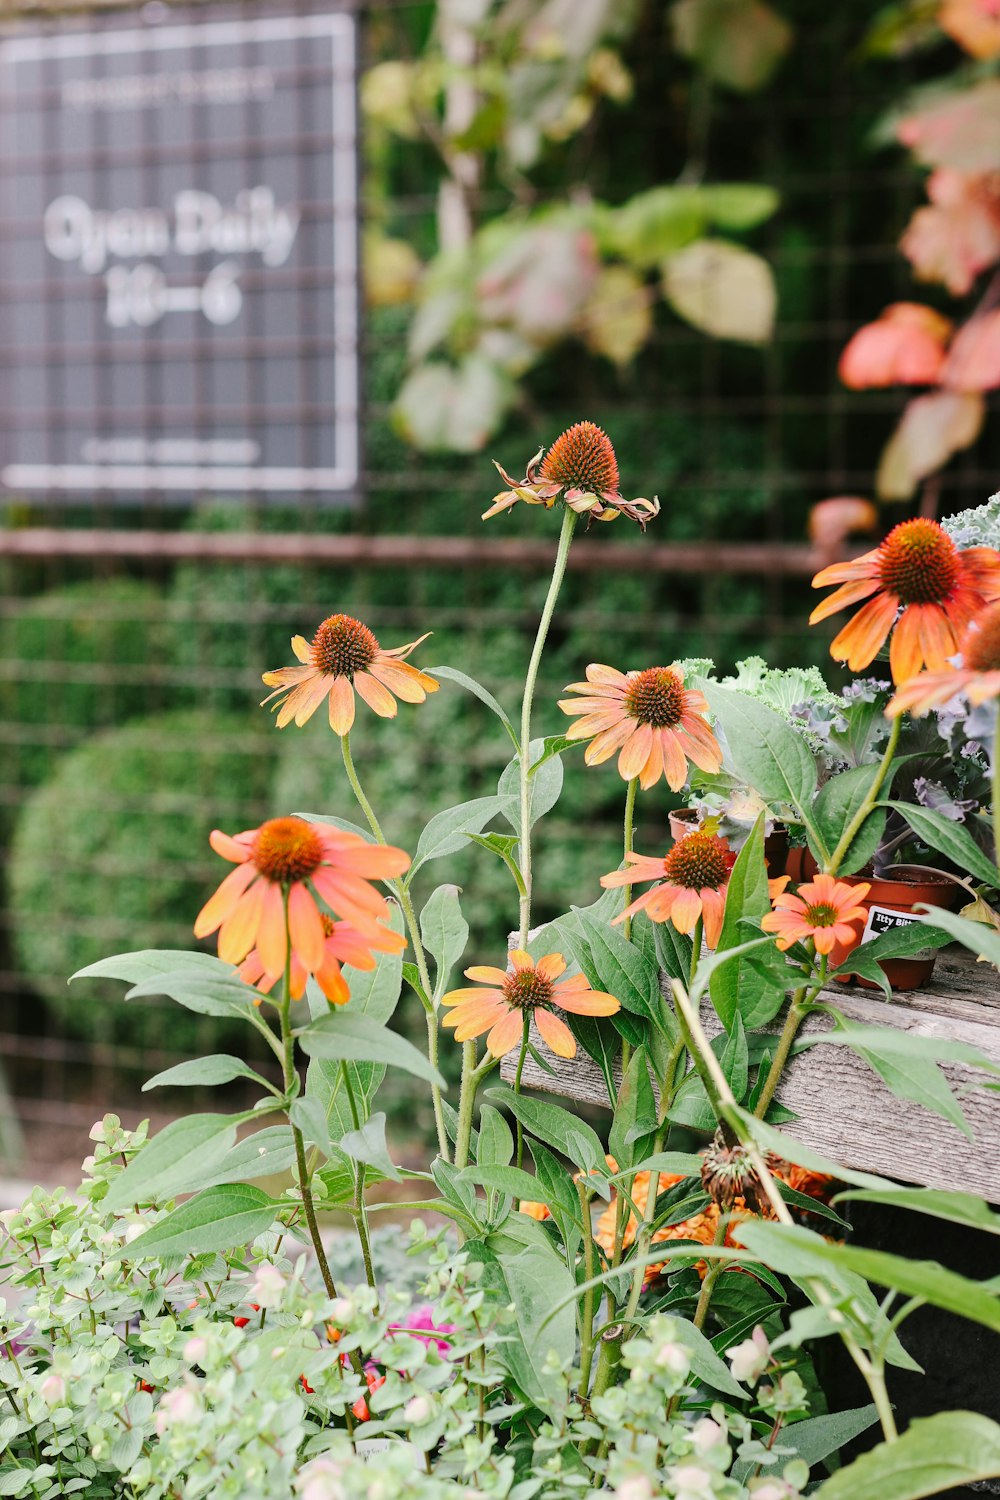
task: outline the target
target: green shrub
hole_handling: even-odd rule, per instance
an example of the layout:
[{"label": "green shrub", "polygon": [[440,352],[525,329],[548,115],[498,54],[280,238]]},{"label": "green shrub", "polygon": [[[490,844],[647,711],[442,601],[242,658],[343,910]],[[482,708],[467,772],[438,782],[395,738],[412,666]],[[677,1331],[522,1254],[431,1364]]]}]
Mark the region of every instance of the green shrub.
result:
[{"label": "green shrub", "polygon": [[146,718],[100,734],[64,756],[52,779],[27,798],[14,829],[7,874],[15,957],[26,979],[72,1033],[128,1045],[186,1047],[202,1036],[203,1018],[171,1015],[155,1006],[123,1005],[120,998],[95,1001],[96,984],[82,996],[66,987],[70,973],[108,953],[148,947],[189,947],[194,917],[227,868],[210,850],[207,836],[214,825],[232,831],[254,825],[264,815],[269,768],[255,720],[186,710]]}]

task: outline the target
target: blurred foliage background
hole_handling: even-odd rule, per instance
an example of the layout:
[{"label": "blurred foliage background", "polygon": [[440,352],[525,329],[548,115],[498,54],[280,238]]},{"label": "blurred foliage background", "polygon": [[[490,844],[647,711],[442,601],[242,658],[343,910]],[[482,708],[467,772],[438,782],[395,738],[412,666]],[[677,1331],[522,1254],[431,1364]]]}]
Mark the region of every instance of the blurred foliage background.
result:
[{"label": "blurred foliage background", "polygon": [[[159,507],[8,504],[2,524],[323,534],[498,535],[554,541],[554,514],[521,506],[483,527],[479,518],[498,486],[491,455],[513,473],[569,423],[584,417],[604,425],[617,449],[625,495],[660,495],[649,543],[804,543],[811,506],[830,495],[868,495],[897,395],[843,390],[837,356],[857,326],[913,289],[895,245],[923,191],[924,171],[875,130],[895,99],[960,67],[966,55],[940,25],[937,4],[908,0],[874,15],[867,0],[818,9],[812,0],[449,0],[440,4],[392,2],[364,7],[365,481],[359,509],[326,509],[306,500],[279,507],[227,496],[183,512]],[[388,647],[433,629],[416,660],[456,665],[484,682],[514,712],[545,584],[544,569],[425,567],[78,563],[54,556],[39,562],[0,558],[0,823],[4,837],[0,1027],[23,1122],[44,1128],[57,1158],[56,1126],[90,1124],[96,1095],[127,1114],[137,1079],[207,1038],[205,1020],[120,1000],[120,987],[65,986],[67,973],[107,951],[190,944],[193,916],[221,874],[206,835],[293,810],[354,816],[336,742],[323,721],[278,734],[259,704],[261,670],[290,662],[288,639],[341,610],[362,617]],[[635,546],[634,572],[569,574],[539,689],[536,733],[559,732],[558,691],[594,659],[631,669],[698,654],[728,670],[740,656],[828,665],[825,636],[807,632],[808,578],[644,567],[642,538],[622,521],[598,535]],[[491,714],[451,684],[392,723],[359,713],[353,753],[389,838],[411,850],[426,818],[446,805],[492,791],[508,750]],[[616,864],[624,788],[611,767],[590,771],[567,756],[565,797],[537,840],[537,917],[594,899],[598,875]],[[494,961],[517,914],[513,888],[499,862],[475,849],[425,877],[458,881],[472,929],[470,961]],[[981,502],[993,487],[997,440],[988,421],[978,441],[911,502],[947,513]],[[670,802],[662,787],[640,804],[638,847],[662,845]],[[884,526],[913,512],[899,504],[882,512]],[[955,300],[934,288],[924,300],[953,309]]]}]

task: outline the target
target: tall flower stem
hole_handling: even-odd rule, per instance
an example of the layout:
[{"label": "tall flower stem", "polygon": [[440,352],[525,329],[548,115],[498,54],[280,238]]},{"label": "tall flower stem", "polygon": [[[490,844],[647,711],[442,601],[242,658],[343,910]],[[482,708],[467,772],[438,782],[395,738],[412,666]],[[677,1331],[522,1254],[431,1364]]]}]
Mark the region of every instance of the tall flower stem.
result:
[{"label": "tall flower stem", "polygon": [[[634,842],[634,818],[636,798],[639,782],[638,777],[634,777],[629,781],[626,798],[624,820],[624,843],[623,854],[626,865],[629,855],[633,852]],[[627,910],[632,902],[633,886],[627,885],[624,889],[624,900],[623,909]],[[631,939],[632,917],[626,917],[623,922],[623,934],[627,941]]]},{"label": "tall flower stem", "polygon": [[477,1063],[476,1041],[472,1040],[463,1044],[463,1060],[458,1122],[456,1135],[455,1166],[459,1169],[466,1167],[469,1161],[475,1099],[479,1083],[498,1061],[488,1051],[482,1061]]},{"label": "tall flower stem", "polygon": [[525,948],[530,929],[532,890],[532,870],[530,817],[531,789],[530,774],[531,712],[538,674],[546,640],[566,568],[570,546],[577,520],[576,512],[565,506],[557,553],[526,676],[521,716],[519,762],[519,810],[520,836],[518,858],[524,889],[520,897],[519,947]]},{"label": "tall flower stem", "polygon": [[[386,881],[399,902],[413,949],[419,978],[423,993],[426,1016],[428,1059],[434,1071],[438,1071],[439,1053],[437,1017],[425,951],[416,914],[409,891],[403,879]],[[342,754],[346,773],[359,805],[377,842],[384,846],[387,842],[375,813],[364,791],[353,762],[348,732],[341,737]],[[448,1163],[450,1156],[440,1087],[435,1081],[431,1086],[432,1099],[439,1153],[442,1159]]]},{"label": "tall flower stem", "polygon": [[[596,1288],[590,1286],[584,1296],[581,1315],[580,1341],[581,1345],[580,1362],[579,1393],[584,1397],[589,1389],[594,1349],[593,1333],[596,1302]],[[584,1276],[588,1282],[594,1278],[596,1270],[594,1251],[593,1228],[589,1196],[586,1178],[581,1176],[576,1183],[580,1206],[583,1235]]]},{"label": "tall flower stem", "polygon": [[[521,1081],[528,1047],[531,1019],[531,1011],[526,1009],[523,1014],[522,1037],[513,1086],[514,1093],[519,1094],[521,1090]],[[519,1170],[523,1167],[523,1128],[521,1120],[517,1116],[516,1123],[516,1140],[517,1146],[516,1163]]]},{"label": "tall flower stem", "polygon": [[[297,1181],[308,1229],[327,1294],[332,1299],[338,1295],[326,1255],[319,1229],[311,1188],[311,1178],[307,1164],[304,1141],[301,1131],[290,1120],[295,1152]],[[286,947],[286,958],[281,997],[278,1007],[282,1053],[283,1086],[286,1098],[290,1098],[292,1091],[296,1086],[296,1073],[294,1057],[294,1037],[290,1021],[292,949],[288,920],[288,888],[284,892]]]},{"label": "tall flower stem", "polygon": [[994,844],[993,863],[1000,868],[1000,703],[997,703],[997,721],[994,726],[994,735],[992,751],[992,827]]},{"label": "tall flower stem", "polygon": [[887,744],[875,778],[866,796],[849,822],[824,869],[825,874],[836,875],[854,840],[876,804],[891,767],[900,737],[902,719],[900,715],[893,719]]},{"label": "tall flower stem", "polygon": [[[362,1254],[368,1286],[377,1293],[377,1285],[374,1270],[364,1196],[365,1178],[365,1163],[359,1160],[354,1163],[355,1182],[354,1217]],[[340,1065],[341,1074],[355,1131],[361,1130],[360,1114],[347,1063],[342,1061]],[[378,1313],[377,1300],[374,1314]]]}]

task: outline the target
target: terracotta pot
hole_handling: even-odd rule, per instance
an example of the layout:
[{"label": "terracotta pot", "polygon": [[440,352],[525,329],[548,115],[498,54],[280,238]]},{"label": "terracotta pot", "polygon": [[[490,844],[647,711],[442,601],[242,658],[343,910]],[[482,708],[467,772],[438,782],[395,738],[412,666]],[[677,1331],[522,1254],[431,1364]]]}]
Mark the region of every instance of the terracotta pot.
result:
[{"label": "terracotta pot", "polygon": [[785,863],[784,871],[790,878],[790,882],[794,885],[811,880],[818,872],[819,867],[807,845],[799,845],[789,848]]},{"label": "terracotta pot", "polygon": [[[953,911],[968,894],[968,890],[954,877],[924,866],[893,866],[894,878],[886,879],[863,873],[837,877],[849,885],[868,883],[871,888],[866,898],[859,902],[869,914],[869,923],[888,931],[892,919],[879,923],[877,912],[912,913],[919,904],[932,905]],[[886,960],[881,966],[894,992],[913,990],[927,983],[933,972],[938,950],[930,950],[927,955]],[[859,920],[854,925],[859,945],[866,925]],[[857,977],[857,983],[868,989],[879,988],[872,982]],[[873,909],[877,911],[873,922],[871,915]],[[840,982],[847,982],[848,975]]]},{"label": "terracotta pot", "polygon": [[[788,854],[788,838],[787,829],[781,824],[775,824],[771,833],[765,837],[764,846],[765,863],[770,877],[774,878],[786,873],[786,858]],[[701,817],[699,810],[692,808],[684,808],[669,814],[669,827],[672,838],[678,841],[700,827]]]}]

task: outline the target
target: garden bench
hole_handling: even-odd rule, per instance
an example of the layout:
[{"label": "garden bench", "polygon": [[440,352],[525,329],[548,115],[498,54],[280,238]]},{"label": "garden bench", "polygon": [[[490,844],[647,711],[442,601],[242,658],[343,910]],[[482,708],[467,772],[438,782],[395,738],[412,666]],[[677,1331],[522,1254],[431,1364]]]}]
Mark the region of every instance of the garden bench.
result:
[{"label": "garden bench", "polygon": [[[776,1096],[798,1119],[782,1129],[845,1166],[928,1187],[963,1190],[1000,1203],[1000,1093],[982,1088],[983,1075],[962,1064],[943,1064],[974,1135],[972,1141],[952,1123],[916,1104],[899,1099],[856,1053],[846,1046],[812,1046],[792,1057]],[[832,984],[819,996],[852,1021],[899,1028],[926,1037],[971,1044],[1000,1066],[1000,976],[992,965],[977,963],[967,951],[955,948],[940,953],[929,985],[884,1001],[880,992]],[[532,1038],[554,1070],[550,1075],[528,1055],[523,1072],[523,1084],[591,1104],[607,1106],[607,1092],[600,1069],[581,1051],[572,1061],[556,1058],[532,1030]],[[804,1022],[803,1036],[829,1030],[833,1022],[825,1015],[812,1015]],[[702,1021],[710,1037],[721,1029],[718,1019],[707,998],[702,1007]],[[513,1080],[517,1052],[503,1059],[502,1077]]]}]

